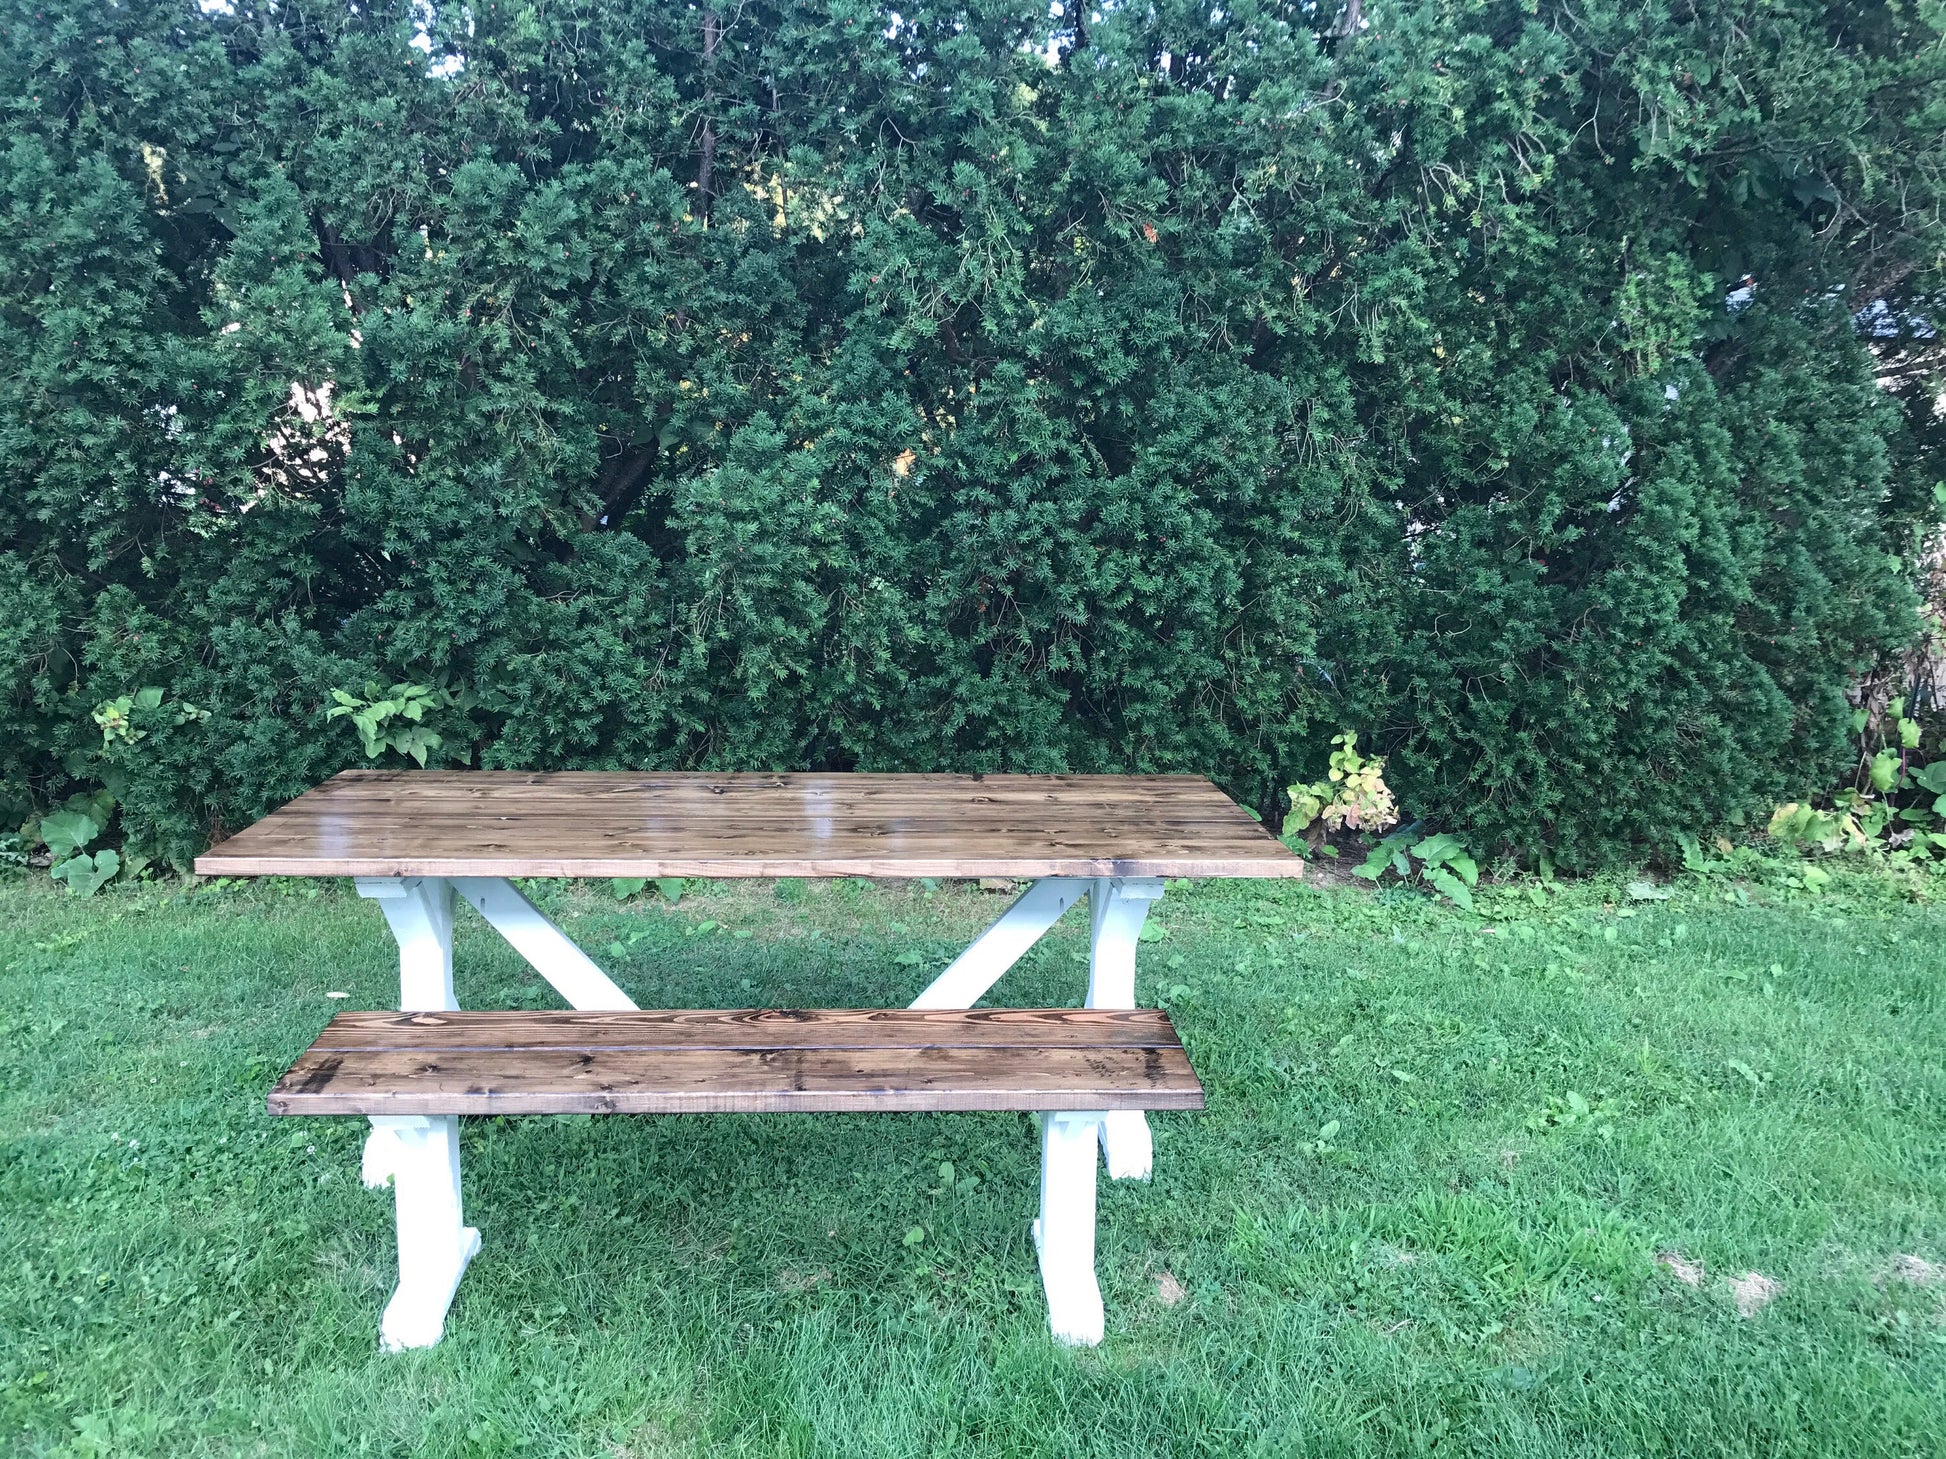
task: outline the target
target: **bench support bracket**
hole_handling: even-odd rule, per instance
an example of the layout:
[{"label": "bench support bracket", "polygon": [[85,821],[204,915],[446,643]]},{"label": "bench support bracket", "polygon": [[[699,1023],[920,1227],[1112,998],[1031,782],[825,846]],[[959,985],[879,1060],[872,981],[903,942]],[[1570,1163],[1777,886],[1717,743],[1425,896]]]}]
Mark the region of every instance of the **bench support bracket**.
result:
[{"label": "bench support bracket", "polygon": [[452,878],[459,897],[477,910],[560,994],[571,1008],[586,1010],[635,1010],[638,1006],[549,918],[521,892],[504,878]]},{"label": "bench support bracket", "polygon": [[479,1231],[464,1224],[461,1201],[457,1116],[373,1116],[374,1135],[385,1137],[390,1180],[394,1187],[400,1281],[383,1315],[380,1332],[382,1347],[392,1352],[435,1345],[442,1335],[446,1314],[465,1268],[480,1248]]},{"label": "bench support bracket", "polygon": [[[391,1351],[436,1344],[461,1275],[480,1246],[479,1232],[463,1223],[456,1116],[372,1116],[361,1173],[367,1186],[394,1185],[401,1278],[381,1324],[382,1346]],[[456,898],[469,902],[575,1009],[625,1010],[637,1007],[541,910],[503,878],[356,878],[360,895],[379,901],[400,948],[402,1011],[456,1010],[452,970],[452,935]],[[1104,1328],[1103,1304],[1095,1271],[1097,1149],[1113,1178],[1149,1178],[1154,1158],[1146,1116],[1139,1111],[1056,1112],[1040,1117],[1042,1169],[1039,1216],[1031,1226],[1055,1339],[1072,1346],[1100,1343]],[[1091,941],[1087,1008],[1133,1009],[1136,952],[1150,906],[1164,894],[1161,878],[1059,878],[1039,879],[914,1001],[913,1008],[970,1008],[1084,895],[1090,901]]]},{"label": "bench support bracket", "polygon": [[401,1011],[433,1011],[458,1008],[453,996],[451,948],[455,895],[473,907],[573,1008],[588,1010],[634,1010],[638,1006],[539,908],[508,881],[498,878],[356,878],[359,895],[380,901],[401,949]]},{"label": "bench support bracket", "polygon": [[1095,1269],[1097,1146],[1104,1128],[1102,1112],[1058,1112],[1041,1118],[1042,1163],[1039,1216],[1031,1226],[1049,1311],[1050,1330],[1056,1341],[1073,1346],[1093,1346],[1103,1340],[1104,1309]]},{"label": "bench support bracket", "polygon": [[918,1009],[970,1009],[1069,909],[1087,895],[1093,882],[1079,878],[1042,878],[1033,884],[909,1006]]}]

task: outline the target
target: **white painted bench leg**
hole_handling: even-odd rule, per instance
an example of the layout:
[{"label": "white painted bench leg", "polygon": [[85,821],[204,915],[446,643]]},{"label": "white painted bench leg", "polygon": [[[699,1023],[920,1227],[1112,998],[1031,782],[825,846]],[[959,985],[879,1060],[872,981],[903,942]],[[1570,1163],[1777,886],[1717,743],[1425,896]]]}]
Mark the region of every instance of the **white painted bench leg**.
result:
[{"label": "white painted bench leg", "polygon": [[389,1127],[375,1125],[368,1134],[362,1150],[360,1174],[362,1184],[368,1189],[381,1189],[390,1184],[402,1158],[402,1146],[394,1131]]},{"label": "white painted bench leg", "polygon": [[1110,1177],[1114,1179],[1149,1180],[1153,1174],[1153,1138],[1146,1116],[1142,1111],[1106,1111],[1100,1137]]},{"label": "white painted bench leg", "polygon": [[1091,883],[1086,879],[1054,877],[1037,880],[909,1006],[916,1009],[969,1009],[1069,909],[1087,893]]},{"label": "white painted bench leg", "polygon": [[393,1149],[391,1175],[394,1186],[400,1282],[383,1315],[380,1332],[382,1346],[389,1352],[435,1345],[442,1335],[446,1314],[465,1268],[480,1248],[480,1233],[462,1222],[457,1116],[372,1116],[375,1131],[385,1132]]},{"label": "white painted bench leg", "polygon": [[[1151,905],[1162,897],[1165,883],[1159,878],[1098,878],[1092,883],[1090,979],[1086,1007],[1133,1009],[1135,1005],[1135,963],[1140,934]],[[1117,1179],[1149,1179],[1153,1164],[1153,1138],[1144,1112],[1139,1111],[1106,1111],[1099,1128],[1109,1177]]]},{"label": "white painted bench leg", "polygon": [[[360,896],[378,901],[399,947],[401,984],[400,1007],[404,1012],[457,1010],[453,981],[452,941],[455,908],[453,884],[441,878],[355,878]],[[365,1144],[361,1162],[361,1179],[368,1188],[383,1188],[397,1168],[402,1149],[392,1129],[376,1123]]]},{"label": "white painted bench leg", "polygon": [[1042,1158],[1040,1214],[1032,1227],[1049,1313],[1050,1330],[1056,1341],[1073,1346],[1093,1346],[1103,1340],[1104,1309],[1095,1270],[1097,1144],[1103,1115],[1098,1112],[1060,1112],[1043,1115],[1041,1131]]}]

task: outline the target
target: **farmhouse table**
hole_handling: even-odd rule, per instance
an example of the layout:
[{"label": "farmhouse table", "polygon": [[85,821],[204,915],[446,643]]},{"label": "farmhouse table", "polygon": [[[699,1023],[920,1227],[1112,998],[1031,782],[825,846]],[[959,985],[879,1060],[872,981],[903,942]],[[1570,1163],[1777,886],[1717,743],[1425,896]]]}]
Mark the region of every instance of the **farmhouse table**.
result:
[{"label": "farmhouse table", "polygon": [[[969,1009],[1082,897],[1090,900],[1091,946],[1085,1008],[1134,1010],[1136,949],[1144,923],[1169,878],[1293,878],[1304,863],[1206,780],[1191,776],[345,771],[197,858],[199,874],[236,876],[347,876],[382,908],[399,947],[402,1012],[455,1011],[451,938],[457,902],[471,904],[575,1010],[636,1011],[637,1004],[508,879],[547,877],[1025,878],[1028,888],[908,1005],[915,1010]],[[415,1298],[402,1285],[387,1322],[437,1336],[447,1303],[479,1237],[460,1223],[457,1123],[452,1117],[378,1116],[365,1146],[362,1175],[369,1186],[431,1171],[438,1198],[415,1202],[439,1215],[450,1281]],[[1110,1177],[1147,1179],[1152,1167],[1151,1133],[1142,1108],[1097,1110],[1072,1130],[1101,1148]],[[1085,1279],[1092,1293],[1092,1195],[1087,1201]],[[411,1225],[401,1201],[402,1262]],[[1093,1294],[1090,1321],[1098,1341],[1100,1298]],[[1064,1322],[1051,1284],[1057,1334]],[[1067,1127],[1052,1117],[1050,1141]]]}]

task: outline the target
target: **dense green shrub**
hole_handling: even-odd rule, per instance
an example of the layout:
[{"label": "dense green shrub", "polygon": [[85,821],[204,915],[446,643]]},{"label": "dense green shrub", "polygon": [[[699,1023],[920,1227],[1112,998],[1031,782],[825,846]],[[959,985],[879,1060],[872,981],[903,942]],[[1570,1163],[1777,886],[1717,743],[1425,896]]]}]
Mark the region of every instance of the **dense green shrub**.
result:
[{"label": "dense green shrub", "polygon": [[[1756,809],[1815,783],[1843,758],[1848,676],[1911,632],[1910,543],[1940,468],[1925,410],[1928,334],[1908,329],[1907,404],[1880,387],[1854,314],[1905,323],[1939,279],[1943,54],[1938,6],[1767,0],[1482,0],[1118,5],[1051,20],[1044,0],[903,6],[590,0],[418,3],[5,0],[0,92],[0,777],[22,806],[110,783],[130,838],[177,857],[361,756],[329,692],[412,681],[440,687],[435,760],[482,765],[1201,770],[1264,810],[1350,726],[1383,753],[1408,808],[1490,843],[1573,863]],[[150,686],[165,695],[126,735],[103,730],[95,707]]]}]

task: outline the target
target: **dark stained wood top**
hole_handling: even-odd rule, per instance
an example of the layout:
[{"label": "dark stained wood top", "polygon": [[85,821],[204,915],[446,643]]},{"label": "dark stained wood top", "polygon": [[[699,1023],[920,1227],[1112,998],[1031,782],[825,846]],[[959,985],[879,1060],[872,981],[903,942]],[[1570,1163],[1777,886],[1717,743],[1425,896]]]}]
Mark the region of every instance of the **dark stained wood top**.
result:
[{"label": "dark stained wood top", "polygon": [[601,1012],[343,1012],[277,1082],[267,1102],[271,1114],[475,1114],[1178,1109],[1202,1109],[1202,1089],[1166,1013],[1149,1010],[700,1010]]},{"label": "dark stained wood top", "polygon": [[646,877],[977,877],[1112,876],[1297,877],[1304,863],[1205,779],[1192,776],[1089,776],[558,772],[345,771],[196,859],[202,875]]}]

